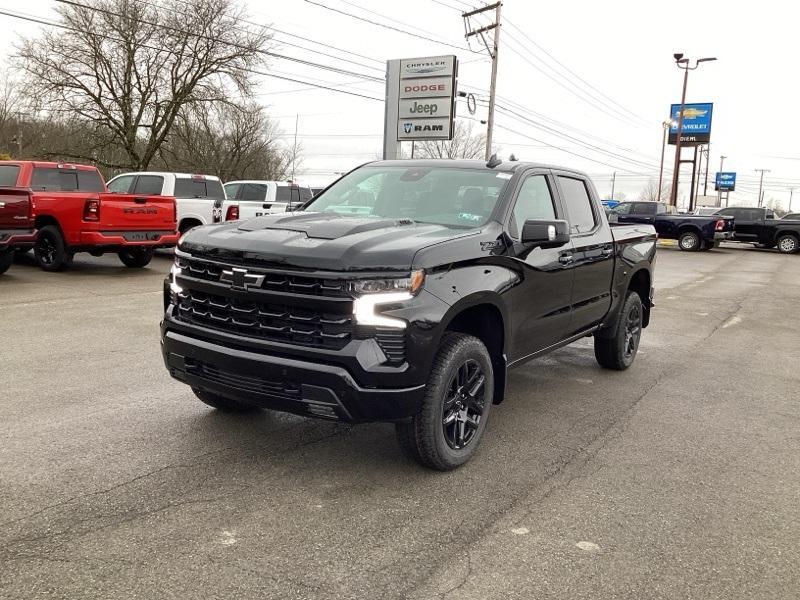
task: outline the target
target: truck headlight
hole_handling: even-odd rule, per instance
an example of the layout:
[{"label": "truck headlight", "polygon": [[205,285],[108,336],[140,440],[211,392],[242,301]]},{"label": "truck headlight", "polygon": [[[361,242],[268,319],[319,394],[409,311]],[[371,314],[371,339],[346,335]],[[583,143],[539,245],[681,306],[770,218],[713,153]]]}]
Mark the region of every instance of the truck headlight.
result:
[{"label": "truck headlight", "polygon": [[351,283],[350,289],[356,295],[353,311],[357,323],[363,325],[404,329],[407,325],[405,320],[385,316],[377,312],[376,308],[380,305],[396,303],[410,300],[419,292],[424,282],[424,270],[415,270],[406,278],[394,278],[359,280]]},{"label": "truck headlight", "polygon": [[184,290],[177,284],[176,280],[176,276],[181,274],[182,270],[176,261],[172,266],[170,270],[170,274],[169,278],[170,284],[170,290],[173,304],[178,304],[178,297]]}]

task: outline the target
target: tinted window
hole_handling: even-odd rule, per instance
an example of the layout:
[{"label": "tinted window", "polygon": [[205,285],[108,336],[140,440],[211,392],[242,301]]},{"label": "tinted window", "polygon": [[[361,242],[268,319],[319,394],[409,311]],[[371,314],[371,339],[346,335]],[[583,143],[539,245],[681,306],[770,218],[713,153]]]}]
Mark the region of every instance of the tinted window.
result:
[{"label": "tinted window", "polygon": [[267,190],[267,185],[261,184],[246,183],[242,184],[241,193],[239,198],[242,200],[265,202]]},{"label": "tinted window", "polygon": [[300,198],[301,202],[306,202],[313,198],[314,194],[313,189],[306,187],[299,188],[300,194]]},{"label": "tinted window", "polygon": [[140,175],[137,179],[133,192],[134,194],[155,195],[161,195],[163,184],[163,177],[150,175]]},{"label": "tinted window", "polygon": [[90,170],[77,170],[78,178],[78,190],[82,191],[99,192],[105,192],[105,187],[103,181],[98,171]]},{"label": "tinted window", "polygon": [[126,175],[116,178],[110,182],[108,186],[109,191],[117,193],[128,193],[132,184],[134,179],[134,175]]},{"label": "tinted window", "polygon": [[619,214],[630,214],[632,207],[632,203],[621,203],[611,209],[614,213]]},{"label": "tinted window", "polygon": [[224,187],[226,195],[228,199],[236,199],[236,196],[239,191],[242,184],[234,183],[232,184],[225,184]]},{"label": "tinted window", "polygon": [[290,189],[290,186],[284,186],[278,185],[276,192],[276,202],[285,202],[287,203],[292,201]]},{"label": "tinted window", "polygon": [[177,178],[175,185],[175,196],[179,198],[196,198],[219,199],[225,199],[225,194],[221,183],[217,180],[211,180],[187,178]]},{"label": "tinted window", "polygon": [[16,165],[0,165],[0,186],[12,187],[16,185],[17,179],[19,173],[20,167]]},{"label": "tinted window", "polygon": [[555,220],[555,211],[552,196],[545,175],[535,175],[529,177],[523,182],[512,213],[510,227],[510,232],[513,237],[519,238],[525,221],[530,219],[541,220]]},{"label": "tinted window", "polygon": [[37,167],[33,169],[31,187],[36,190],[59,191],[65,192],[80,191],[99,192],[105,190],[98,171],[70,170],[62,170],[57,168]]},{"label": "tinted window", "polygon": [[566,207],[568,213],[571,230],[576,233],[582,233],[590,231],[595,227],[596,221],[590,197],[584,181],[582,180],[569,177],[559,176],[559,181],[563,194]]},{"label": "tinted window", "polygon": [[652,215],[656,213],[656,207],[655,203],[645,202],[640,202],[633,205],[632,214],[641,215]]},{"label": "tinted window", "polygon": [[774,213],[772,211],[768,211],[766,214],[765,218],[768,219],[774,219],[776,218]]}]

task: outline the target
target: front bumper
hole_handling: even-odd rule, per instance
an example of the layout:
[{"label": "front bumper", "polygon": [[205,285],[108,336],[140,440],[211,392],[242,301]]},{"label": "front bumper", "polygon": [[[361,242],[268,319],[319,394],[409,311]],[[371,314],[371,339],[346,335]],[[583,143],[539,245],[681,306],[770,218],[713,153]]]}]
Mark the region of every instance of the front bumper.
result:
[{"label": "front bumper", "polygon": [[162,352],[166,366],[172,377],[191,386],[256,406],[307,416],[353,422],[394,421],[410,417],[419,411],[425,389],[424,385],[399,388],[369,388],[359,385],[348,370],[341,366],[260,353],[217,343],[173,330],[166,316],[162,326]]},{"label": "front bumper", "polygon": [[27,248],[31,247],[35,244],[36,234],[35,230],[0,230],[0,249],[13,248]]},{"label": "front bumper", "polygon": [[148,247],[159,248],[176,246],[181,234],[173,231],[81,231],[79,246],[90,247]]}]

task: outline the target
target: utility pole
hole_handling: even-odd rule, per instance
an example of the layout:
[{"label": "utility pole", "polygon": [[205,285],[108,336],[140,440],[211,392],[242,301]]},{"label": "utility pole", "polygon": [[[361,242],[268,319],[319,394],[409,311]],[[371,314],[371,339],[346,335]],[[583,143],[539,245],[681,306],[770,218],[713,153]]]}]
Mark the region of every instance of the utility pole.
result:
[{"label": "utility pole", "polygon": [[[717,181],[718,193],[718,203],[720,207],[722,204],[722,191],[719,185],[719,181]],[[724,155],[720,155],[720,164],[719,173],[722,173],[724,161],[727,157]],[[726,197],[726,207],[727,205],[727,195]]]},{"label": "utility pole", "polygon": [[667,133],[670,127],[671,123],[670,121],[663,121],[662,124],[663,133],[662,136],[662,141],[661,156],[659,174],[657,198],[658,201],[661,201],[664,164],[664,160],[666,144],[667,140]]},{"label": "utility pole", "polygon": [[772,172],[768,169],[754,169],[755,172],[760,172],[760,180],[758,198],[758,206],[761,207],[763,200],[762,194],[763,196],[763,180],[765,172]]},{"label": "utility pole", "polygon": [[697,179],[695,193],[694,195],[695,199],[695,204],[697,198],[699,195],[701,175],[702,175],[702,167],[704,152],[704,146],[700,146],[696,148],[699,153],[699,160],[697,164]]},{"label": "utility pole", "polygon": [[[499,38],[500,33],[502,1],[492,4],[461,14],[465,21],[466,38],[468,42],[471,36],[479,36],[487,50],[492,60],[492,65],[487,124],[485,159],[489,160],[492,154],[492,142],[494,122],[496,87],[498,64]],[[469,18],[475,15],[495,9],[495,22],[474,30],[470,28]],[[484,34],[493,31],[491,44]]]},{"label": "utility pole", "polygon": [[[677,206],[677,200],[681,152],[681,139],[683,123],[683,115],[685,107],[689,71],[697,69],[702,62],[715,61],[716,57],[709,57],[697,59],[694,67],[690,67],[690,59],[684,57],[683,53],[675,53],[673,56],[678,67],[684,70],[684,75],[681,100],[678,117],[676,137],[674,169],[673,175],[672,190],[670,201],[670,205]],[[690,198],[692,195],[693,190],[690,190]]]},{"label": "utility pole", "polygon": [[612,177],[612,181],[611,200],[614,200],[615,196],[615,187],[616,171],[614,171]]},{"label": "utility pole", "polygon": [[296,119],[294,135],[294,139],[292,161],[292,172],[291,179],[293,183],[295,179],[295,172],[297,153],[297,139],[299,118],[299,114],[296,114]]},{"label": "utility pole", "polygon": [[788,208],[787,212],[791,212],[792,202],[793,196],[793,192],[795,188],[791,187],[793,188],[790,188],[790,196],[789,201]]}]

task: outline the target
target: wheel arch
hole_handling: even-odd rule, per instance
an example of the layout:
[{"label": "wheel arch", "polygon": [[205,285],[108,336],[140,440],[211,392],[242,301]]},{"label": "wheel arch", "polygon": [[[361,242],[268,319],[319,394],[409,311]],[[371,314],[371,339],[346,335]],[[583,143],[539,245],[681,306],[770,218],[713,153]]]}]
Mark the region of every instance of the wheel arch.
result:
[{"label": "wheel arch", "polygon": [[642,324],[643,328],[649,326],[651,307],[650,297],[652,282],[652,276],[649,270],[645,268],[640,268],[632,273],[630,279],[628,286],[627,291],[635,291],[639,296],[642,302],[644,312]]},{"label": "wheel arch", "polygon": [[507,358],[506,350],[510,332],[506,309],[501,299],[489,293],[481,293],[461,300],[450,308],[443,321],[442,332],[454,331],[475,336],[483,342],[490,354],[492,361],[494,373],[494,381],[493,404],[499,404],[503,400],[506,382]]}]

